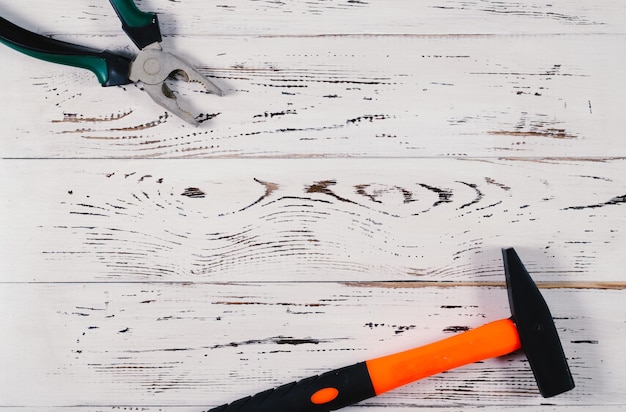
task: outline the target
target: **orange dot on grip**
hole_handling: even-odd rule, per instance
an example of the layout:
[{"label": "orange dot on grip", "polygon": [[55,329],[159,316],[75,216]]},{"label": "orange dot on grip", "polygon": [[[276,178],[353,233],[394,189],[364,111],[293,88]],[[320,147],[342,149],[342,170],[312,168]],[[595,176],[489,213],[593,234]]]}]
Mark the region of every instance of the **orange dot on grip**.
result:
[{"label": "orange dot on grip", "polygon": [[335,388],[331,387],[327,387],[319,390],[311,396],[311,403],[318,405],[322,405],[330,402],[337,398],[339,391]]}]

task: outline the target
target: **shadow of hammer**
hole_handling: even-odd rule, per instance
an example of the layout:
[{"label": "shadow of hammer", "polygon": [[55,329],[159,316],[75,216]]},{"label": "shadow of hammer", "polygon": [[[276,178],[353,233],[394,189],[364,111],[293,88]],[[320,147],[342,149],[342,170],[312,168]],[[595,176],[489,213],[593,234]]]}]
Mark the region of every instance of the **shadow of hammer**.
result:
[{"label": "shadow of hammer", "polygon": [[325,412],[335,410],[381,394],[414,381],[457,367],[489,358],[505,355],[522,348],[525,352],[542,396],[551,397],[575,388],[573,379],[549,309],[538,288],[528,273],[514,249],[510,248],[502,250],[509,302],[512,314],[512,318],[495,321],[437,342],[406,351],[370,360],[271,389],[210,410],[209,412]]}]

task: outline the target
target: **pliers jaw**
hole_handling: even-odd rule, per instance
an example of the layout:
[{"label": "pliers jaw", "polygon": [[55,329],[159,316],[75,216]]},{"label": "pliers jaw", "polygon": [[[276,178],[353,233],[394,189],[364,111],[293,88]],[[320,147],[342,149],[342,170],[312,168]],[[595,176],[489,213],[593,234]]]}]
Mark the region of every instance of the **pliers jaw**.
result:
[{"label": "pliers jaw", "polygon": [[122,24],[124,30],[141,51],[132,62],[126,57],[107,51],[101,51],[42,36],[19,27],[0,16],[0,42],[18,51],[43,60],[91,70],[103,86],[123,85],[132,82],[142,82],[145,90],[155,102],[193,125],[198,126],[199,122],[191,114],[180,107],[173,91],[164,82],[174,74],[181,74],[183,79],[189,82],[197,82],[204,86],[208,93],[223,95],[222,90],[188,64],[173,54],[162,51],[160,45],[162,39],[156,14],[143,12],[138,9],[132,0],[110,0]]},{"label": "pliers jaw", "polygon": [[129,79],[135,82],[139,81],[143,83],[144,89],[156,103],[194,126],[198,127],[199,123],[193,115],[179,106],[175,93],[166,85],[165,80],[178,73],[185,81],[200,83],[208,92],[222,97],[223,91],[190,65],[178,57],[170,53],[162,51],[159,43],[154,43],[141,50],[131,65]]}]

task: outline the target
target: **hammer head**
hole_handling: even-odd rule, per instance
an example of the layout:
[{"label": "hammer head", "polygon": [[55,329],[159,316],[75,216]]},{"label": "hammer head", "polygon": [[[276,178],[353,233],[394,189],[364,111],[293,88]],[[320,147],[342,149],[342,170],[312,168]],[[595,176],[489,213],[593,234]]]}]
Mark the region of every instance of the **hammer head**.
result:
[{"label": "hammer head", "polygon": [[516,324],[522,348],[525,352],[541,393],[543,397],[551,397],[567,391],[573,389],[575,385],[558,335],[549,309],[538,288],[528,273],[514,249],[510,248],[502,250],[509,301],[513,320]]}]

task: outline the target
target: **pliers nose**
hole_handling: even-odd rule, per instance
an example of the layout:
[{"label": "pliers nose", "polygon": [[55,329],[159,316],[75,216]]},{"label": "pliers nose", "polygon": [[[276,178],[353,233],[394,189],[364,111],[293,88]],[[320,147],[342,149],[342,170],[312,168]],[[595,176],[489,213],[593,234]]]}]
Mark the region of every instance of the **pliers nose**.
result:
[{"label": "pliers nose", "polygon": [[174,74],[181,74],[184,81],[202,84],[207,92],[221,96],[223,95],[223,91],[190,65],[178,57],[170,53],[162,51],[159,45],[156,43],[141,50],[131,65],[129,79],[135,82],[140,81],[144,84],[144,89],[152,98],[158,104],[196,127],[199,123],[192,114],[180,107],[175,94],[167,85],[165,81]]}]

